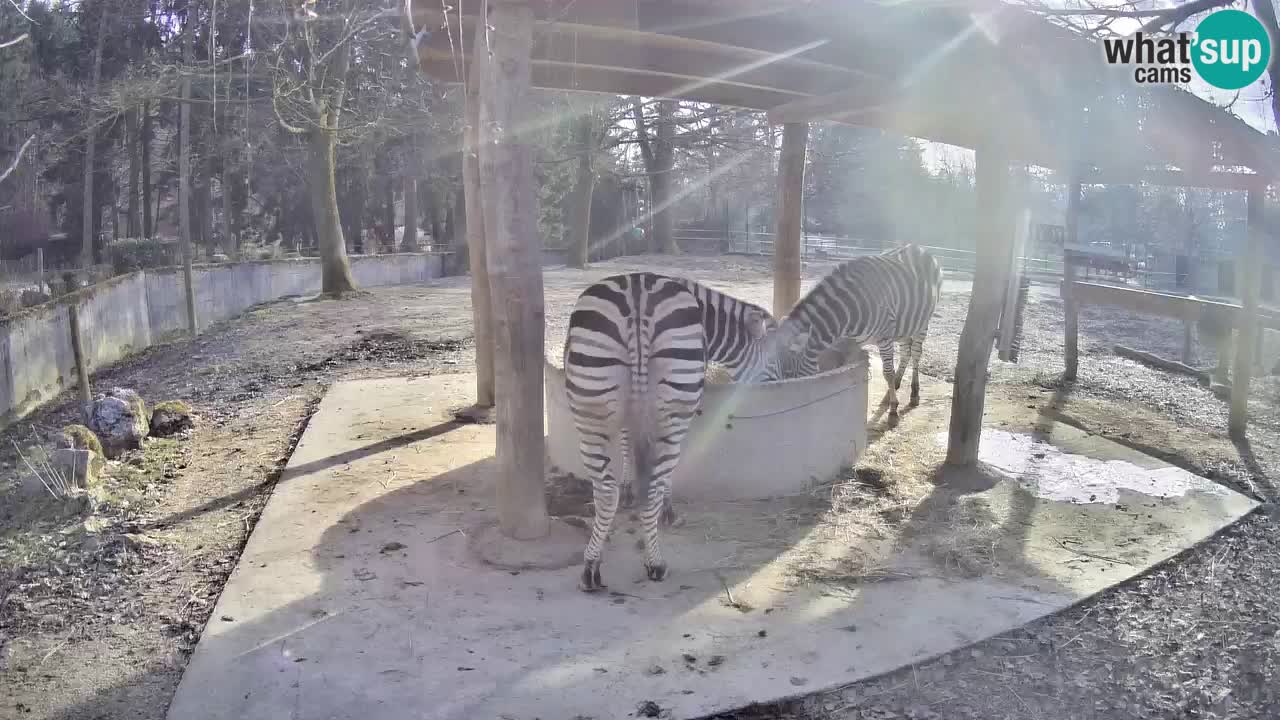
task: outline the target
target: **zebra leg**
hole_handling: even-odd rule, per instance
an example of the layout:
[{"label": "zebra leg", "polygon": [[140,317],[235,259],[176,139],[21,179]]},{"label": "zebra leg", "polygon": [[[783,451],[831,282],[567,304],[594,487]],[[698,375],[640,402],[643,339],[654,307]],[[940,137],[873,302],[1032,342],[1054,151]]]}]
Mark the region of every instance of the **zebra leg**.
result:
[{"label": "zebra leg", "polygon": [[913,339],[911,352],[912,358],[912,375],[910,399],[909,404],[914,407],[919,404],[920,398],[919,369],[919,365],[923,352],[923,345],[925,337],[923,334]]},{"label": "zebra leg", "polygon": [[600,570],[602,551],[609,534],[617,510],[618,494],[617,480],[606,467],[593,483],[593,494],[595,513],[593,530],[584,554],[584,568],[581,579],[580,589],[586,592],[595,592],[608,587],[602,582]]},{"label": "zebra leg", "polygon": [[889,405],[889,419],[896,419],[898,415],[898,402],[895,387],[894,358],[894,340],[890,339],[878,342],[878,346],[882,365],[882,371],[887,385],[885,399]]},{"label": "zebra leg", "polygon": [[594,522],[591,536],[584,551],[584,567],[579,588],[585,592],[594,592],[606,588],[601,579],[600,568],[603,548],[608,538],[617,509],[619,489],[614,460],[615,439],[622,444],[622,433],[612,427],[614,415],[612,411],[594,407],[579,407],[571,404],[580,438],[580,452],[583,464],[592,481],[594,513]]},{"label": "zebra leg", "polygon": [[679,515],[675,512],[671,498],[671,486],[669,482],[665,490],[662,511],[659,517],[659,524],[663,526],[676,527],[683,525],[683,517]]},{"label": "zebra leg", "polygon": [[901,354],[899,361],[898,368],[895,374],[893,386],[895,390],[901,389],[901,384],[904,377],[906,368],[911,356],[911,349],[912,345],[910,339],[899,343],[899,351]]}]

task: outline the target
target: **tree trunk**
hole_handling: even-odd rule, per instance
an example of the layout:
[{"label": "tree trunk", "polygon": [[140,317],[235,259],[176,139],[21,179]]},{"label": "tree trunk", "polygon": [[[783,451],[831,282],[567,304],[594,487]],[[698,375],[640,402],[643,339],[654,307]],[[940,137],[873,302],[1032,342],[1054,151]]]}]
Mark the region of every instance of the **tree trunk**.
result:
[{"label": "tree trunk", "polygon": [[419,217],[417,203],[418,197],[417,180],[408,169],[403,177],[403,193],[404,226],[402,247],[405,252],[413,252],[419,250],[418,241]]},{"label": "tree trunk", "polygon": [[[310,204],[314,229],[317,235],[322,267],[322,294],[335,296],[357,289],[352,275],[344,240],[336,197],[335,176],[335,140],[331,131],[318,129],[310,133],[308,139],[308,171]],[[321,120],[321,125],[327,127],[330,119],[324,116]]]},{"label": "tree trunk", "polygon": [[486,205],[485,233],[492,242],[487,260],[494,302],[495,376],[500,402],[497,407],[498,518],[502,534],[521,541],[544,537],[549,531],[544,474],[545,452],[543,401],[543,376],[545,320],[541,264],[542,244],[536,222],[531,136],[514,130],[530,116],[530,83],[533,13],[529,4],[503,3],[491,5],[489,23],[492,60],[481,72],[487,76],[481,90],[480,129],[480,178]]},{"label": "tree trunk", "polygon": [[674,199],[672,195],[674,160],[674,116],[676,104],[672,101],[665,100],[658,103],[657,141],[654,150],[656,165],[654,178],[657,182],[652,185],[654,194],[654,242],[661,252],[669,254],[678,254],[679,250],[674,233]]},{"label": "tree trunk", "polygon": [[[184,72],[182,83],[180,112],[179,183],[179,210],[184,281],[187,318],[190,338],[194,339],[198,331],[192,269],[192,231],[190,205],[191,186],[191,78],[189,72]],[[190,4],[183,25],[183,55],[184,71],[189,71],[192,65],[192,45],[195,19],[194,4]]]},{"label": "tree trunk", "polygon": [[801,285],[803,238],[803,202],[805,159],[809,128],[807,123],[785,123],[783,129],[783,138],[777,173],[778,192],[774,254],[774,286],[773,315],[783,317],[799,299]]},{"label": "tree trunk", "polygon": [[472,297],[477,379],[476,406],[480,408],[492,408],[495,402],[494,337],[492,300],[486,252],[487,232],[485,209],[482,202],[479,149],[480,87],[487,73],[488,57],[485,51],[485,23],[476,23],[472,68],[464,101],[464,136],[463,173],[465,193],[465,218]]},{"label": "tree trunk", "polygon": [[146,101],[142,106],[141,131],[141,179],[142,223],[141,230],[144,237],[150,239],[154,234],[151,196],[152,188],[151,158],[152,124],[150,102]]},{"label": "tree trunk", "polygon": [[578,164],[574,186],[571,192],[572,212],[570,252],[568,258],[568,266],[575,268],[586,268],[589,261],[591,205],[595,182],[595,176],[592,160],[594,122],[592,113],[588,112],[579,115],[573,122],[573,131],[578,157]]},{"label": "tree trunk", "polygon": [[95,125],[96,120],[90,104],[96,99],[100,82],[103,51],[106,32],[106,20],[110,10],[105,5],[99,8],[100,15],[97,30],[89,90],[86,96],[86,123],[82,194],[82,235],[80,259],[80,265],[87,274],[94,261],[95,231],[98,221],[94,193],[94,184],[96,157],[96,143],[97,133]]},{"label": "tree trunk", "polygon": [[394,233],[395,223],[395,203],[397,182],[393,176],[387,176],[383,185],[385,189],[384,202],[382,207],[383,213],[382,225],[384,232],[382,239],[386,244],[385,251],[396,253],[398,249],[395,243]]},{"label": "tree trunk", "polygon": [[977,254],[970,304],[960,339],[955,370],[946,462],[955,465],[973,465],[978,457],[988,368],[995,331],[1007,282],[1006,273],[1010,270],[1008,261],[1013,229],[1006,197],[1009,183],[1007,158],[1001,148],[993,144],[977,150],[975,173],[978,225],[975,229]]},{"label": "tree trunk", "polygon": [[[441,243],[442,235],[438,199],[429,182],[419,184],[420,200],[424,203],[430,230],[430,247],[434,248]],[[424,243],[424,248],[429,247]]]},{"label": "tree trunk", "polygon": [[128,165],[129,165],[127,187],[128,196],[127,205],[126,235],[130,238],[136,238],[141,236],[141,226],[138,201],[141,166],[139,154],[139,125],[138,110],[134,108],[126,113],[126,126]]}]

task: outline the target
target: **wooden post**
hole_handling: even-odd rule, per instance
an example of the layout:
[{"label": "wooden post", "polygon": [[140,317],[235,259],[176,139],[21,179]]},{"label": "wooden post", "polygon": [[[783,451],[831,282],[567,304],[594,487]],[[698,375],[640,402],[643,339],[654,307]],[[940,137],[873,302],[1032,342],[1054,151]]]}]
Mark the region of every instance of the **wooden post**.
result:
[{"label": "wooden post", "polygon": [[78,301],[74,300],[67,304],[70,337],[74,362],[76,367],[78,384],[78,393],[83,414],[88,415],[91,401],[91,392],[88,369],[84,349],[78,314]]},{"label": "wooden post", "polygon": [[533,133],[527,124],[534,113],[530,100],[533,12],[527,1],[490,0],[489,45],[491,53],[480,95],[480,181],[485,202],[487,259],[494,308],[495,370],[497,409],[498,516],[501,532],[512,539],[527,540],[544,537],[549,531],[544,482],[545,449],[543,403],[543,376],[545,319],[541,263],[542,245],[534,215],[536,204],[533,173]]},{"label": "wooden post", "polygon": [[802,268],[803,200],[805,160],[809,127],[807,123],[792,122],[784,124],[777,176],[778,198],[775,240],[773,249],[774,263],[774,286],[773,315],[783,317],[799,299]]},{"label": "wooden post", "polygon": [[46,286],[45,271],[44,254],[43,247],[37,247],[36,252],[38,283],[38,291],[44,294]]},{"label": "wooden post", "polygon": [[486,232],[478,153],[480,92],[488,62],[483,22],[477,22],[472,48],[472,61],[468,75],[464,101],[463,168],[466,240],[471,278],[471,294],[473,309],[473,330],[476,347],[476,371],[477,377],[476,408],[492,408],[495,403],[493,313],[487,262]]},{"label": "wooden post", "polygon": [[1241,285],[1241,311],[1239,317],[1239,330],[1234,357],[1233,375],[1231,379],[1231,404],[1228,427],[1231,436],[1243,438],[1247,427],[1248,395],[1255,351],[1255,338],[1258,333],[1258,314],[1260,273],[1263,260],[1264,231],[1262,226],[1265,198],[1264,187],[1253,187],[1248,190],[1247,223],[1247,244],[1246,255],[1242,258]]},{"label": "wooden post", "polygon": [[[1000,333],[998,349],[998,356],[1002,361],[1011,362],[1015,359],[1013,348],[1020,290],[1021,266],[1019,260],[1022,255],[1029,226],[1030,214],[1025,210],[1019,213],[1009,260],[1009,271],[1005,288],[1004,301],[999,323]],[[1026,197],[1021,192],[1018,197]]]},{"label": "wooden post", "polygon": [[976,194],[977,198],[976,265],[968,314],[960,339],[954,376],[947,462],[954,465],[970,465],[977,462],[984,406],[987,369],[1009,268],[1005,262],[1013,236],[1006,199],[1009,184],[1008,161],[1004,149],[996,142],[976,151]]},{"label": "wooden post", "polygon": [[1064,278],[1062,288],[1065,315],[1064,360],[1065,365],[1063,379],[1069,381],[1076,380],[1078,371],[1078,304],[1074,298],[1072,287],[1076,277],[1076,269],[1073,256],[1068,248],[1077,242],[1081,186],[1080,182],[1070,182],[1068,186],[1068,202],[1065,220],[1064,249]]}]

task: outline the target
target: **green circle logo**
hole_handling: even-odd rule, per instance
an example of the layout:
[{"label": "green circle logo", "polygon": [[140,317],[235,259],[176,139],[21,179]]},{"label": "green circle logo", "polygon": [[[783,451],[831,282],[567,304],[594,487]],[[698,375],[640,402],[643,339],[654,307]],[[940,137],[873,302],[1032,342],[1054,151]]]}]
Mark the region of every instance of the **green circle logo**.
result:
[{"label": "green circle logo", "polygon": [[1255,82],[1266,70],[1271,60],[1271,39],[1263,25],[1252,14],[1239,10],[1230,9],[1213,12],[1197,25],[1192,57],[1193,65],[1202,79],[1212,86],[1226,90],[1238,90]]}]

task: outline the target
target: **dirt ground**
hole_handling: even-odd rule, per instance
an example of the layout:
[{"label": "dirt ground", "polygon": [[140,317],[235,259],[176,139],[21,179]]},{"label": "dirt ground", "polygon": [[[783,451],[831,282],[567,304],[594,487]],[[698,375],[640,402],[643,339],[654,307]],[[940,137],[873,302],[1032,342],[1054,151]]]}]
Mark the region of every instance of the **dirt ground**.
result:
[{"label": "dirt ground", "polygon": [[[186,440],[150,442],[143,455],[112,464],[108,470],[115,495],[89,526],[54,512],[16,514],[13,488],[19,461],[9,440],[22,444],[59,428],[73,416],[68,397],[5,431],[0,439],[0,698],[0,718],[163,718],[188,657],[282,467],[327,385],[340,378],[463,372],[473,364],[468,279],[450,278],[425,286],[386,288],[344,301],[278,301],[207,329],[197,341],[157,346],[94,377],[95,387],[134,387],[150,402],[182,398],[197,408],[197,427]],[[1139,579],[1033,626],[845,690],[737,713],[731,718],[1048,718],[1280,718],[1280,532],[1280,514],[1270,505],[1230,530]],[[1028,307],[1020,364],[992,363],[990,396],[1033,406],[1049,422],[1066,422],[1138,448],[1274,504],[1280,470],[1280,377],[1259,380],[1252,394],[1250,440],[1237,446],[1225,438],[1227,405],[1191,379],[1162,373],[1112,355],[1116,343],[1176,358],[1183,332],[1178,323],[1089,307],[1082,313],[1080,379],[1070,387],[1060,386],[1062,306],[1053,289],[1037,288]],[[593,278],[635,268],[678,272],[768,306],[772,292],[767,258],[637,257],[602,263],[589,271],[547,269],[547,352],[558,355],[573,298]],[[968,300],[968,283],[948,280],[921,369],[939,383],[948,381]],[[892,477],[874,446],[845,486],[844,501],[892,502]],[[830,266],[806,266],[806,283],[816,280]],[[1198,365],[1213,364],[1212,349],[1199,347]]]}]

